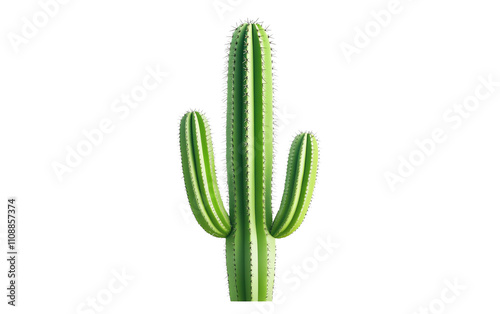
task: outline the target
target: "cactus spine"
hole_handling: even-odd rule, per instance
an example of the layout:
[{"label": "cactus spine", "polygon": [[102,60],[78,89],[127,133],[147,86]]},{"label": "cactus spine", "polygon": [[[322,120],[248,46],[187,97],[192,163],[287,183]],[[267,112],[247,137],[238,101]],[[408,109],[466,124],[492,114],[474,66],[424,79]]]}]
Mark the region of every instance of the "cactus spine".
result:
[{"label": "cactus spine", "polygon": [[203,229],[214,236],[226,238],[226,260],[230,297],[232,301],[271,301],[274,283],[275,253],[275,239],[286,237],[295,231],[302,223],[310,203],[315,182],[318,159],[318,148],[316,138],[311,133],[300,133],[293,141],[289,154],[285,187],[279,211],[274,220],[271,205],[271,187],[273,156],[273,95],[271,49],[269,39],[264,28],[256,23],[244,23],[234,30],[229,50],[228,67],[226,152],[229,194],[229,216],[226,211],[220,196],[215,173],[213,150],[209,127],[206,118],[196,111],[186,113],[180,123],[180,143],[184,178],[189,201],[196,219]]}]

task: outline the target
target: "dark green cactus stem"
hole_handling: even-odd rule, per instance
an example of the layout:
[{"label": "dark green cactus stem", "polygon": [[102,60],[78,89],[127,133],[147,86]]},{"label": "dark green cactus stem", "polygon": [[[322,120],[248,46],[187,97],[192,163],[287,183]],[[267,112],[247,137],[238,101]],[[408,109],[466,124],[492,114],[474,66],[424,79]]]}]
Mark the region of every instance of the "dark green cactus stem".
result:
[{"label": "dark green cactus stem", "polygon": [[227,143],[226,152],[229,194],[229,216],[224,208],[220,195],[216,178],[212,144],[209,127],[205,117],[196,111],[189,112],[181,119],[180,140],[183,171],[188,198],[195,217],[204,230],[217,237],[226,237],[226,260],[231,301],[271,301],[274,283],[275,255],[275,239],[286,237],[295,231],[303,221],[310,203],[315,183],[318,159],[318,148],[316,138],[311,133],[300,133],[293,141],[289,155],[284,193],[279,210],[274,220],[271,203],[273,152],[273,97],[271,47],[266,31],[258,23],[244,23],[235,29],[229,49],[227,92]]}]

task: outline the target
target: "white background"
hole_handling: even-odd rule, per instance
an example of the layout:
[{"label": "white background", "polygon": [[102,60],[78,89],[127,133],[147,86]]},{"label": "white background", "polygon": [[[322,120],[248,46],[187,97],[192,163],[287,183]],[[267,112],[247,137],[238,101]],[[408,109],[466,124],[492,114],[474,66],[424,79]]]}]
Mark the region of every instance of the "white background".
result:
[{"label": "white background", "polygon": [[[476,93],[481,77],[500,80],[499,4],[490,0],[459,1],[401,0],[398,12],[378,31],[372,11],[388,10],[389,0],[365,1],[203,1],[69,1],[31,38],[16,48],[9,38],[22,35],[22,26],[42,9],[36,0],[0,2],[0,94],[1,172],[0,257],[0,313],[95,313],[87,303],[93,298],[111,296],[99,313],[299,313],[321,308],[321,313],[418,313],[420,308],[434,307],[430,313],[494,313],[500,311],[500,214],[499,86],[456,128],[442,115]],[[280,301],[259,308],[253,303],[229,303],[224,254],[224,240],[211,237],[198,226],[189,211],[182,178],[178,142],[178,119],[189,109],[202,109],[211,120],[220,184],[226,196],[224,157],[224,87],[225,48],[233,27],[246,18],[259,19],[269,28],[276,45],[276,104],[277,116],[274,205],[275,211],[281,197],[289,145],[296,132],[312,129],[320,140],[320,165],[316,193],[304,224],[292,236],[277,241],[277,281],[274,292],[280,291]],[[6,306],[7,266],[5,258],[6,204],[9,195],[19,198],[19,275],[18,308]],[[74,148],[85,139],[83,131],[97,128],[102,119],[111,119],[114,127],[81,163],[58,179],[52,164],[64,164],[68,147]],[[141,84],[147,74],[146,67],[158,67],[170,74],[125,119],[111,109],[112,103]],[[407,160],[418,148],[414,141],[428,139],[437,127],[448,137],[392,191],[385,178],[388,171],[398,176],[399,155]],[[342,43],[353,45],[357,30],[369,25],[375,33],[348,61],[341,49]],[[313,256],[326,238],[340,245],[321,262]],[[467,288],[456,297],[446,288],[454,279]],[[123,287],[112,278],[124,269],[131,278]],[[291,272],[294,265],[306,271],[303,279]],[[107,287],[110,282],[121,290],[112,294]],[[226,11],[218,12],[214,5],[226,6]]]}]

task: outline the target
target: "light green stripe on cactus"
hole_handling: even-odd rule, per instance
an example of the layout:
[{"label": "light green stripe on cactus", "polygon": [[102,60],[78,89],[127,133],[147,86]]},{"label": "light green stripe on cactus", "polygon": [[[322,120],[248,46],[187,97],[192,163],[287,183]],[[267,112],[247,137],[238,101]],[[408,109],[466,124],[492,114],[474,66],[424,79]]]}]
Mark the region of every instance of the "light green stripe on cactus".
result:
[{"label": "light green stripe on cactus", "polygon": [[273,97],[271,47],[265,30],[257,23],[244,23],[234,30],[229,50],[227,86],[227,105],[226,154],[229,195],[229,217],[224,208],[217,187],[210,134],[208,124],[203,116],[196,112],[188,112],[181,121],[181,152],[186,189],[193,212],[200,225],[208,232],[219,237],[226,237],[226,259],[230,297],[232,301],[271,301],[274,283],[275,253],[275,238],[284,237],[294,232],[302,222],[310,202],[315,181],[318,153],[316,139],[310,134],[301,134],[293,142],[290,154],[284,193],[280,209],[273,223],[272,204],[271,200],[273,153]]}]

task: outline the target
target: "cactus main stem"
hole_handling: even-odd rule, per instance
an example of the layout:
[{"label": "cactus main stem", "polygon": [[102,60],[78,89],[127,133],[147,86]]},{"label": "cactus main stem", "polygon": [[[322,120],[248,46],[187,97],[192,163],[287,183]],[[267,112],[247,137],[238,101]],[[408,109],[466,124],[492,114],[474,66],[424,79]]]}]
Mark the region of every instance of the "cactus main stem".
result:
[{"label": "cactus main stem", "polygon": [[248,301],[271,301],[274,282],[275,250],[275,240],[269,233],[272,221],[271,198],[271,183],[273,152],[272,107],[272,74],[271,51],[268,36],[259,24],[241,24],[234,33],[230,47],[228,65],[227,124],[227,160],[230,216],[232,231],[226,239],[226,255],[230,296],[231,300]]}]

